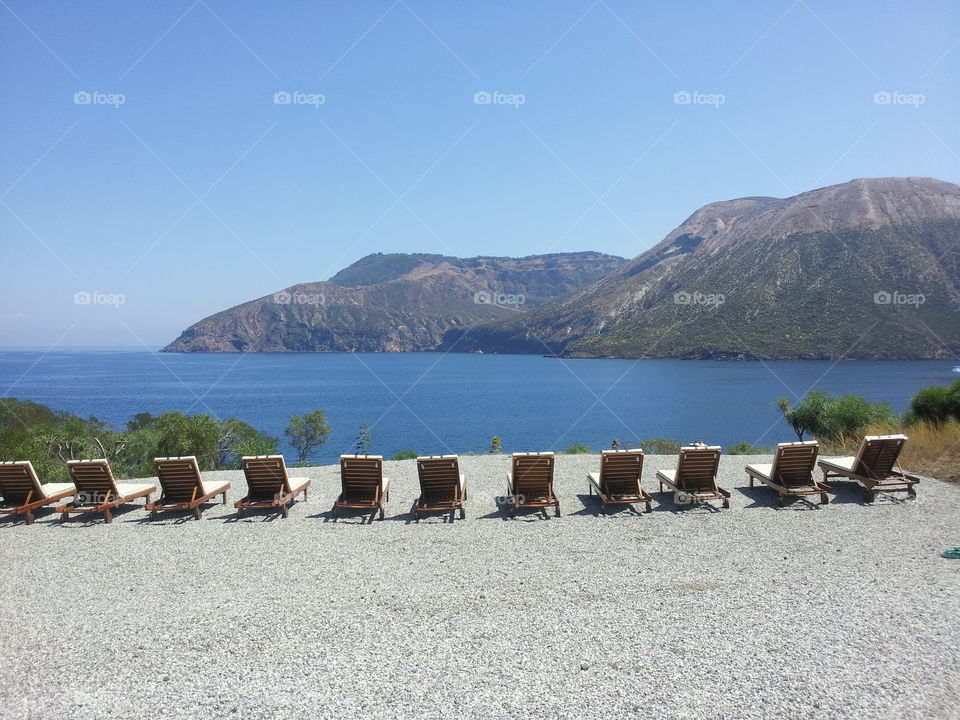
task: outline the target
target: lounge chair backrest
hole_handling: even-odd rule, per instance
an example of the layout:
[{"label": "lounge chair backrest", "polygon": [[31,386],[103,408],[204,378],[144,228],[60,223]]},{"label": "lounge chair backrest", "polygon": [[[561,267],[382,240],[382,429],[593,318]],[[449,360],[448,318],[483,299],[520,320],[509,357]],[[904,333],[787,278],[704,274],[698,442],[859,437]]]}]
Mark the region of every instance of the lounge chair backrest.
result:
[{"label": "lounge chair backrest", "polygon": [[608,493],[614,495],[637,494],[642,472],[644,455],[642,449],[632,449],[630,450],[609,450],[601,452],[600,486]]},{"label": "lounge chair backrest", "polygon": [[344,496],[350,499],[365,501],[378,499],[382,490],[383,478],[382,470],[383,464],[383,456],[371,456],[340,455],[342,489]]},{"label": "lounge chair backrest", "polygon": [[457,455],[447,455],[445,456],[417,457],[417,466],[422,495],[427,498],[454,498],[460,490],[460,475]]},{"label": "lounge chair backrest", "polygon": [[678,460],[675,482],[680,489],[699,490],[714,489],[716,485],[716,476],[722,450],[719,446],[699,447],[686,446],[681,448]]},{"label": "lounge chair backrest", "polygon": [[245,456],[241,458],[241,462],[248,487],[248,497],[252,499],[271,499],[282,493],[285,494],[291,491],[283,455],[264,455],[262,456]]},{"label": "lounge chair backrest", "polygon": [[190,502],[196,498],[204,496],[199,467],[195,456],[156,458],[154,462],[158,479],[162,487],[163,495],[166,500],[173,502]]},{"label": "lounge chair backrest", "polygon": [[771,479],[785,486],[809,484],[814,470],[819,449],[819,443],[814,441],[778,443],[771,471]]},{"label": "lounge chair backrest", "polygon": [[101,503],[117,498],[119,494],[109,463],[106,459],[89,459],[85,460],[71,460],[66,464],[77,491],[76,496],[78,500],[90,503]]},{"label": "lounge chair backrest", "polygon": [[891,474],[896,464],[901,451],[907,439],[906,435],[898,434],[899,435],[876,436],[866,436],[861,443],[856,461],[853,467],[858,474],[873,478],[882,478]]},{"label": "lounge chair backrest", "polygon": [[8,505],[21,505],[41,499],[45,496],[31,462],[27,461],[6,461],[0,463],[0,494]]},{"label": "lounge chair backrest", "polygon": [[545,452],[543,453],[517,453],[512,456],[512,470],[513,490],[515,494],[535,497],[545,495],[553,481],[555,457],[553,452]]}]

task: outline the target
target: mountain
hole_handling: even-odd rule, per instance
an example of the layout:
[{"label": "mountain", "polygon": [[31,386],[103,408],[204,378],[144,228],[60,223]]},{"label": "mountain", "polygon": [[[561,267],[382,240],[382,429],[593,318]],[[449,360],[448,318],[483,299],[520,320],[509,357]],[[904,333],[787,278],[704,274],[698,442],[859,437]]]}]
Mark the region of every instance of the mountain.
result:
[{"label": "mountain", "polygon": [[448,331],[525,313],[532,308],[574,291],[617,270],[626,259],[594,252],[579,252],[512,258],[491,257],[461,258],[423,254],[378,254],[367,256],[336,274],[330,281],[299,284],[204,318],[190,327],[163,350],[171,352],[412,351],[435,350]]},{"label": "mountain", "polygon": [[573,357],[645,357],[811,359],[858,358],[947,358],[960,348],[960,186],[928,178],[860,179],[787,198],[751,197],[705,205],[656,245],[609,275],[567,297],[506,321],[448,332],[440,348],[467,351],[550,353]]}]

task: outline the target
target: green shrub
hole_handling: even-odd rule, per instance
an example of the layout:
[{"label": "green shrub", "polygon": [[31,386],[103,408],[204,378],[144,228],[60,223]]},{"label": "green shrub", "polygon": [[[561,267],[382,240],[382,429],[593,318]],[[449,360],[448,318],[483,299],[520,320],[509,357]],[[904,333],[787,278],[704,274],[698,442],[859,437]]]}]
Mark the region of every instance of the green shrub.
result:
[{"label": "green shrub", "polygon": [[663,437],[658,438],[652,438],[644,440],[640,440],[636,446],[642,448],[646,454],[663,455],[669,455],[678,454],[682,444],[679,442]]},{"label": "green shrub", "polygon": [[938,423],[943,423],[951,419],[960,420],[960,379],[948,386],[933,386],[920,390],[912,399],[910,403],[910,416],[906,420],[913,422],[917,420]]},{"label": "green shrub", "polygon": [[565,450],[566,454],[591,454],[592,452],[591,448],[587,445],[583,443],[573,443]]},{"label": "green shrub", "polygon": [[823,441],[833,441],[846,436],[862,435],[868,425],[890,423],[895,421],[890,406],[885,403],[873,403],[862,397],[854,395],[845,395],[835,398],[822,391],[810,391],[797,406],[792,408],[788,399],[783,398],[778,401],[777,406],[802,442],[807,434]]},{"label": "green shrub", "polygon": [[390,457],[390,460],[406,460],[415,459],[418,457],[418,453],[416,451],[409,449],[405,449],[396,453]]},{"label": "green shrub", "polygon": [[726,449],[729,455],[743,455],[766,454],[770,454],[770,450],[766,448],[754,448],[750,442],[745,441],[731,446]]}]

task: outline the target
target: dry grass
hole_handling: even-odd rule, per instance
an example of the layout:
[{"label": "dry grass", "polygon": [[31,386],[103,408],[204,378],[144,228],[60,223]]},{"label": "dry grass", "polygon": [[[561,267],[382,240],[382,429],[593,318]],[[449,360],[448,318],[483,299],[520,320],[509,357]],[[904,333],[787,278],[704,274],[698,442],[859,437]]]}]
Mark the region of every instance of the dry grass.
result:
[{"label": "dry grass", "polygon": [[[905,428],[892,424],[878,424],[869,426],[864,434],[871,435],[879,435],[903,432],[909,437],[900,457],[900,464],[906,471],[928,476],[955,483],[960,483],[960,422],[951,421],[938,426],[927,422],[915,424]],[[826,455],[855,455],[860,442],[860,437],[851,437],[835,442],[823,442],[821,454]]]}]

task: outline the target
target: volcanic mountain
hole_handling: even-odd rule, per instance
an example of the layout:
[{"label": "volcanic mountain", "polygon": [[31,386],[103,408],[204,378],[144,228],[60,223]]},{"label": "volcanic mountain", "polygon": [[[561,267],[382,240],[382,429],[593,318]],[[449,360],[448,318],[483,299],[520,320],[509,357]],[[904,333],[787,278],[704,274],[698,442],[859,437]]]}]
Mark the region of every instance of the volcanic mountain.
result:
[{"label": "volcanic mountain", "polygon": [[419,351],[436,349],[447,332],[528,312],[531,308],[567,294],[610,274],[626,262],[624,258],[592,252],[579,252],[513,258],[493,257],[460,258],[422,254],[378,254],[367,256],[336,274],[328,281],[299,284],[209,316],[192,325],[163,350],[172,352]]},{"label": "volcanic mountain", "polygon": [[786,198],[750,197],[714,203],[699,209],[658,244],[604,278],[568,296],[524,314],[471,329],[452,329],[444,338],[441,349],[552,354],[574,357],[638,357],[820,359],[849,358],[955,358],[960,349],[960,186],[931,178],[859,179]]}]

